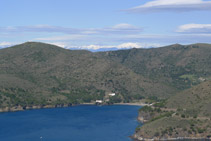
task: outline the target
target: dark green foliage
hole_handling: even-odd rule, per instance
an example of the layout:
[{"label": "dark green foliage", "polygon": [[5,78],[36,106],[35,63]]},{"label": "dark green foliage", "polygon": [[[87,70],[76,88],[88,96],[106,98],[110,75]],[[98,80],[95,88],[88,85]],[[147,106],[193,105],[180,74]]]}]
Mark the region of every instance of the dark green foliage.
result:
[{"label": "dark green foliage", "polygon": [[155,102],[159,101],[158,98],[159,97],[153,96],[152,96],[147,99],[151,100]]},{"label": "dark green foliage", "polygon": [[67,97],[69,103],[89,103],[98,99],[103,99],[104,95],[105,97],[105,93],[104,91],[96,90],[93,94],[91,91],[87,91],[83,89],[76,89],[72,90],[69,94],[62,94]]},{"label": "dark green foliage", "polygon": [[210,56],[209,52],[210,52],[210,44],[200,44],[185,46],[177,44],[174,45],[156,49],[147,49],[149,50],[141,49],[135,49],[123,51],[110,52],[106,55],[113,60],[115,60],[130,68],[135,72],[142,75],[160,82],[160,83],[165,82],[169,85],[178,89],[183,90],[189,88],[193,85],[196,85],[200,83],[199,77],[207,77],[211,75],[210,71],[211,67]]},{"label": "dark green foliage", "polygon": [[140,110],[139,108],[140,113],[141,111],[148,112],[153,112],[154,111],[152,107],[148,106],[146,106],[142,107]]},{"label": "dark green foliage", "polygon": [[182,114],[181,117],[184,118],[185,118],[185,114]]},{"label": "dark green foliage", "polygon": [[120,103],[122,101],[121,97],[120,97],[116,95],[116,96],[111,97],[109,101],[109,102],[114,103]]},{"label": "dark green foliage", "polygon": [[[107,93],[114,92],[120,95],[111,99],[112,102],[129,102],[142,99],[145,97],[156,95],[167,97],[163,94],[174,91],[164,84],[160,84],[143,76],[136,73],[131,69],[117,61],[107,58],[104,53],[92,53],[88,51],[74,51],[63,49],[53,45],[31,42],[27,42],[13,47],[0,50],[0,88],[3,92],[11,94],[10,96],[0,97],[1,102],[1,106],[16,105],[16,104],[25,105],[41,104],[42,105],[59,103],[74,103],[89,102],[96,99],[103,99],[104,94]],[[120,56],[124,55],[126,60],[128,54],[127,51],[122,51],[119,55]],[[159,87],[166,87],[167,89],[160,90]],[[20,88],[20,90],[16,89]]]},{"label": "dark green foliage", "polygon": [[174,112],[167,112],[165,113],[155,117],[154,118],[149,121],[151,122],[165,117],[171,117],[173,113]]},{"label": "dark green foliage", "polygon": [[153,135],[156,137],[160,136],[160,134],[161,133],[157,132]]},{"label": "dark green foliage", "polygon": [[[53,45],[31,42],[27,42],[13,47],[0,50],[0,90],[2,93],[0,99],[0,107],[19,105],[34,105],[61,104],[89,102],[98,99],[103,99],[106,93],[115,92],[119,96],[111,98],[111,102],[129,102],[146,98],[151,102],[158,102],[155,106],[162,108],[166,106],[163,100],[182,90],[198,84],[204,79],[209,79],[211,75],[211,64],[210,45],[203,44],[191,45],[188,46],[176,45],[155,49],[135,49],[110,52],[104,52],[94,53],[87,51],[73,51],[64,49]],[[190,111],[187,116],[194,116],[196,113]]]},{"label": "dark green foliage", "polygon": [[158,102],[152,106],[163,108],[166,106],[166,100],[160,100],[162,101]]},{"label": "dark green foliage", "polygon": [[136,132],[139,131],[142,125],[139,124],[136,128],[135,130]]},{"label": "dark green foliage", "polygon": [[198,133],[202,134],[200,133],[202,133],[206,130],[204,129],[199,128],[197,129]]},{"label": "dark green foliage", "polygon": [[160,108],[155,108],[154,111],[158,112],[158,113],[162,112]]}]

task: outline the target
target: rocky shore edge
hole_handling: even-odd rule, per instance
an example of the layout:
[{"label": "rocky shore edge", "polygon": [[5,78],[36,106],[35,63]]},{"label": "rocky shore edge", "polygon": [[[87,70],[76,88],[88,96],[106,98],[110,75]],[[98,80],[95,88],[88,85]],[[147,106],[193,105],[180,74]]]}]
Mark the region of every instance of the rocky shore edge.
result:
[{"label": "rocky shore edge", "polygon": [[[58,108],[69,107],[73,106],[86,105],[98,105],[95,103],[82,103],[78,104],[64,104],[48,105],[43,105],[27,106],[19,106],[21,105],[17,106],[9,107],[0,108],[0,113],[5,112],[14,112],[28,110],[39,109],[54,108]],[[147,104],[139,103],[116,103],[112,104],[109,105],[123,105],[139,106],[144,106]],[[109,104],[101,104],[103,105],[107,105]]]},{"label": "rocky shore edge", "polygon": [[83,105],[97,105],[94,103],[83,103],[79,104],[64,104],[48,105],[43,105],[27,106],[20,106],[8,107],[0,108],[0,113],[7,112],[12,112],[23,111],[27,110],[40,109],[56,108],[60,108],[69,107]]},{"label": "rocky shore edge", "polygon": [[[142,136],[141,136],[136,133],[130,136],[130,138],[134,141],[211,141],[211,136],[206,138],[206,137],[201,138],[199,137],[193,137],[195,136],[189,137],[174,137],[176,138],[172,137],[158,137],[160,136],[156,137],[149,138]],[[143,124],[146,123],[153,118],[152,115],[151,115],[147,112],[142,111],[141,113],[139,110],[139,114],[137,118],[138,122],[143,123]]]},{"label": "rocky shore edge", "polygon": [[150,138],[138,137],[136,135],[132,135],[134,136],[131,136],[131,139],[134,141],[210,141],[211,139],[211,138],[199,138],[191,137],[193,138],[189,137],[184,137],[170,138],[165,138],[167,139],[161,138],[157,138],[157,137],[149,139]]},{"label": "rocky shore edge", "polygon": [[69,107],[77,105],[78,104],[57,104],[55,105],[42,105],[28,106],[22,106],[18,105],[20,106],[8,107],[0,108],[0,112],[14,112],[27,110],[40,109],[52,108],[56,108]]}]

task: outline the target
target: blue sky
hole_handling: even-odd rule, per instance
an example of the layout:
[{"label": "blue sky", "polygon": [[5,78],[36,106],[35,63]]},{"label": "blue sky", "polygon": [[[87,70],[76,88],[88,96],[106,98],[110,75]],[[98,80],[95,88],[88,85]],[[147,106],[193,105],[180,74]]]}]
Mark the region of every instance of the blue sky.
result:
[{"label": "blue sky", "polygon": [[66,48],[86,49],[115,48],[140,48],[157,47],[176,43],[185,44],[189,44],[201,42],[206,43],[211,43],[211,0],[145,0],[20,0],[16,1],[12,0],[1,0],[0,3],[0,46],[5,47],[29,41],[36,41],[50,43]]}]

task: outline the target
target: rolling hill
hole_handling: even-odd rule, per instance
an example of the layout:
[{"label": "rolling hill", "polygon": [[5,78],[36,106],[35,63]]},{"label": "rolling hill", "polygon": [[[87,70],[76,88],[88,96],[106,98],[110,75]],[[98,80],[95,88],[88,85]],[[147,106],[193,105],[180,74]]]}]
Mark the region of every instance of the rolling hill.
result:
[{"label": "rolling hill", "polygon": [[211,49],[211,45],[207,44],[202,44],[184,45],[177,44],[173,45],[159,48],[147,49],[134,49],[118,51],[102,53],[106,57],[111,60],[118,62],[134,71],[136,73],[145,77],[176,88],[176,89],[183,90],[189,88],[193,85],[199,84],[201,80],[200,78],[205,79],[211,79],[211,55],[210,53]]},{"label": "rolling hill", "polygon": [[[63,49],[59,47],[47,44],[31,42],[0,50],[0,78],[1,107],[11,107],[16,105],[27,106],[38,105],[79,103],[86,102],[90,102],[91,100],[102,99],[106,93],[114,92],[118,94],[117,100],[119,101],[136,99],[141,96],[160,95],[171,93],[173,90],[166,86],[137,74],[130,69],[123,65],[105,58],[98,54],[87,51],[75,51]],[[163,91],[158,89],[163,88]]]},{"label": "rolling hill", "polygon": [[52,45],[34,42],[29,42],[4,49],[0,49],[0,108],[19,106],[24,107],[37,105],[39,106],[90,102],[97,99],[103,99],[109,93],[114,92],[118,95],[112,99],[112,102],[128,102],[145,98],[155,97],[159,99],[165,99],[170,97],[176,93],[191,87],[211,78],[211,45],[205,44],[198,44],[185,46],[181,45],[175,45],[153,49],[135,49],[95,53],[83,50],[68,50]]},{"label": "rolling hill", "polygon": [[145,107],[144,109],[140,109],[140,113],[139,118],[148,118],[145,124],[141,127],[136,129],[136,134],[133,136],[141,141],[144,138],[153,139],[151,138],[158,139],[168,139],[173,138],[171,139],[181,138],[198,139],[202,138],[205,139],[211,137],[211,108],[210,110],[211,104],[211,81],[207,81],[202,83],[187,90],[181,92],[173,96],[165,102],[165,105],[161,108],[157,108],[155,104],[154,107]]}]

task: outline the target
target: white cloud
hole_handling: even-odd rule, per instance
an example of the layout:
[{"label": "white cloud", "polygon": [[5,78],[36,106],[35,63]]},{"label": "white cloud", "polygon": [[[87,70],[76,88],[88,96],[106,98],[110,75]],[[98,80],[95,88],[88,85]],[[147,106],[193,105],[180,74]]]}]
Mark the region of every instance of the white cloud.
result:
[{"label": "white cloud", "polygon": [[118,48],[141,48],[142,47],[140,43],[134,43],[128,42],[130,43],[125,43],[118,45]]},{"label": "white cloud", "polygon": [[71,35],[91,35],[110,34],[129,34],[140,33],[142,30],[142,28],[131,25],[126,23],[121,23],[123,24],[118,24],[110,27],[96,28],[77,28],[63,27],[57,26],[43,25],[25,26],[16,26],[0,27],[0,30],[1,34],[6,33],[6,34],[23,33],[35,33],[33,32],[40,33],[44,33],[42,32],[49,33],[61,33]]},{"label": "white cloud", "polygon": [[137,42],[152,43],[159,43],[163,45],[175,44],[176,43],[185,44],[202,43],[211,43],[211,33],[193,33],[179,34],[173,33],[175,34],[156,34],[152,35],[148,34],[130,35],[125,35],[127,36],[121,37],[122,38],[118,41],[125,42]]},{"label": "white cloud", "polygon": [[[61,43],[65,42],[65,45],[61,45],[69,48],[84,49],[90,49],[111,48],[117,48],[121,49],[126,48],[139,48],[158,47],[164,45],[179,43],[182,44],[189,44],[201,42],[202,43],[211,43],[211,34],[206,33],[200,34],[199,33],[195,34],[193,33],[179,34],[173,33],[175,34],[139,34],[129,35],[125,34],[116,36],[88,36],[88,35],[84,37],[77,37],[73,38],[72,36],[68,37],[61,37],[43,38],[39,40],[34,40],[37,41],[52,43],[51,42]],[[160,44],[155,44],[155,43],[159,43]]]},{"label": "white cloud", "polygon": [[64,48],[65,48],[69,45],[68,44],[63,42],[51,42],[53,43],[48,43],[54,45]]},{"label": "white cloud", "polygon": [[109,45],[88,45],[86,46],[78,47],[81,49],[96,50],[104,48],[115,48],[115,46]]},{"label": "white cloud", "polygon": [[58,41],[73,40],[80,40],[87,37],[86,35],[65,35],[63,36],[59,36],[51,37],[37,38],[33,40],[42,41]]},{"label": "white cloud", "polygon": [[124,23],[119,24],[115,25],[111,28],[116,29],[137,29],[137,27],[130,24]]},{"label": "white cloud", "polygon": [[178,27],[177,32],[184,33],[211,33],[211,24],[184,24],[186,25],[182,25]]},{"label": "white cloud", "polygon": [[87,31],[92,32],[94,32],[95,35],[99,34],[98,35],[102,34],[100,35],[105,35],[110,34],[110,35],[114,34],[112,35],[119,34],[137,34],[143,31],[143,29],[139,27],[137,27],[133,25],[125,23],[120,23],[122,24],[118,24],[110,27],[100,28],[87,29]]},{"label": "white cloud", "polygon": [[15,43],[7,42],[0,42],[0,46],[1,48],[8,47],[14,45],[15,45]]},{"label": "white cloud", "polygon": [[197,0],[155,0],[148,2],[142,5],[132,8],[126,11],[138,13],[154,12],[167,11],[178,12],[195,11],[207,10],[211,10],[211,1]]},{"label": "white cloud", "polygon": [[75,28],[70,28],[57,26],[43,25],[35,25],[31,26],[12,26],[4,27],[0,27],[0,31],[6,33],[12,33],[16,32],[16,33],[33,32],[40,32],[55,33],[59,33],[74,34],[80,32],[80,30]]},{"label": "white cloud", "polygon": [[120,49],[123,48],[143,48],[156,47],[161,46],[157,44],[142,43],[137,43],[127,42],[129,43],[125,43],[118,45],[117,49],[118,48]]},{"label": "white cloud", "polygon": [[150,43],[137,43],[139,42],[134,43],[132,42],[124,43],[117,45],[97,45],[93,44],[89,45],[84,45],[80,46],[78,45],[76,46],[68,45],[68,43],[63,43],[60,42],[56,43],[49,43],[55,45],[68,49],[81,49],[92,50],[107,49],[114,49],[112,48],[120,49],[124,49],[139,48],[148,48],[161,47],[161,45],[160,44]]},{"label": "white cloud", "polygon": [[108,28],[104,28],[98,31],[102,32],[100,33],[113,34],[135,34],[139,33],[143,31],[143,29],[139,27],[137,27],[133,25],[125,23],[121,23],[123,24],[118,24]]},{"label": "white cloud", "polygon": [[124,43],[119,45],[118,48],[153,48],[160,47],[163,45],[156,43],[143,43],[135,42],[137,43],[127,42],[129,43]]}]

